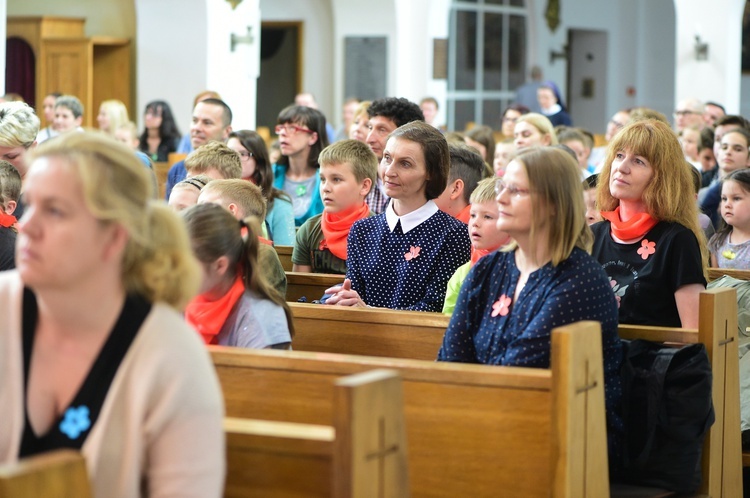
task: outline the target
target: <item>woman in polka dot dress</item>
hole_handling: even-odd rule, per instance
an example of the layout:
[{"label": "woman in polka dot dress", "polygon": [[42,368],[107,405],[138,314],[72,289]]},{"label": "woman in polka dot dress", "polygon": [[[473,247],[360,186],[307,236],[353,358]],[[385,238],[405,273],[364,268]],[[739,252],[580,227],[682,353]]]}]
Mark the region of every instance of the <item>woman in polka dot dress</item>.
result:
[{"label": "woman in polka dot dress", "polygon": [[347,277],[344,284],[327,290],[331,296],[326,302],[331,305],[364,306],[439,312],[442,308],[448,281],[458,267],[469,261],[471,247],[466,225],[439,210],[432,200],[440,195],[446,187],[450,161],[447,142],[438,130],[417,120],[398,128],[391,134],[383,154],[384,183],[385,193],[391,200],[385,212],[377,216],[358,221],[352,226],[348,239]]},{"label": "woman in polka dot dress", "polygon": [[593,320],[601,323],[608,430],[611,454],[617,455],[616,445],[623,427],[619,411],[621,392],[619,373],[621,362],[621,346],[617,331],[617,303],[605,273],[597,261],[588,254],[593,238],[584,216],[585,208],[579,170],[573,158],[563,150],[547,147],[529,149],[510,162],[503,178],[496,179],[496,190],[499,209],[497,228],[509,234],[515,242],[479,260],[469,273],[462,287],[438,357],[442,361],[549,368],[551,332],[553,328],[583,320]]}]

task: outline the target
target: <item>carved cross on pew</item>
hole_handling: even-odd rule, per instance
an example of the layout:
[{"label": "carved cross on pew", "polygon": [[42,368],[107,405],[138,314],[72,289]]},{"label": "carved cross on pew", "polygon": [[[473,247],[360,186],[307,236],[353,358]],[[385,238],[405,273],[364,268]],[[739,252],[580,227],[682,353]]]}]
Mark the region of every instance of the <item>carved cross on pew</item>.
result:
[{"label": "carved cross on pew", "polygon": [[379,444],[377,451],[366,454],[366,460],[370,461],[374,459],[378,459],[378,496],[381,498],[385,498],[385,459],[390,455],[395,455],[400,448],[398,444],[394,444],[386,447],[385,434],[385,420],[382,416],[379,420],[378,435]]}]

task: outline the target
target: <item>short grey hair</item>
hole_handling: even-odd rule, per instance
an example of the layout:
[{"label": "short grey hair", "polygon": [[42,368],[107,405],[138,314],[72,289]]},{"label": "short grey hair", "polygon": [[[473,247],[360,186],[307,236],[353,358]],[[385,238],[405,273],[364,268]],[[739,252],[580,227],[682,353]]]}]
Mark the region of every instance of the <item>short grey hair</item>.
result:
[{"label": "short grey hair", "polygon": [[81,117],[83,115],[84,109],[83,105],[77,97],[70,95],[62,95],[56,99],[55,104],[55,108],[63,107],[71,111],[74,117],[77,118]]}]

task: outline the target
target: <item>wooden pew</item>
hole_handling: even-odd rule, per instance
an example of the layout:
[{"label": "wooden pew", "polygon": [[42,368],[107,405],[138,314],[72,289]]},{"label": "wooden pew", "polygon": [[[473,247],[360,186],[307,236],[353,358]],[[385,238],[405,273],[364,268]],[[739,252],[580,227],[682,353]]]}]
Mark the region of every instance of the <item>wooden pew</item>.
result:
[{"label": "wooden pew", "polygon": [[293,246],[286,246],[274,245],[274,246],[281,262],[283,268],[285,272],[292,272],[293,266],[292,259]]},{"label": "wooden pew", "polygon": [[552,334],[552,369],[538,369],[438,363],[422,361],[301,352],[209,347],[221,382],[228,416],[328,425],[340,411],[333,408],[332,380],[339,376],[377,368],[390,368],[399,371],[403,382],[411,495],[418,497],[497,496],[504,493],[509,496],[602,498],[609,496],[600,328],[598,323],[583,322],[556,329]]},{"label": "wooden pew", "polygon": [[0,498],[91,498],[91,490],[84,458],[79,452],[68,450],[59,450],[24,459],[14,464],[0,466]]},{"label": "wooden pew", "polygon": [[[308,303],[321,298],[324,294],[325,290],[333,286],[342,284],[345,278],[345,275],[329,274],[292,272],[287,270],[287,293],[286,300],[289,302],[297,302],[301,297],[305,296]],[[284,265],[282,260],[282,266]]]},{"label": "wooden pew", "polygon": [[733,269],[715,268],[709,268],[708,273],[709,281],[712,281],[726,275],[735,278],[739,280],[750,280],[750,270]]},{"label": "wooden pew", "polygon": [[408,498],[408,477],[402,388],[398,374],[391,370],[374,370],[336,380],[333,386],[333,426],[232,418],[225,419],[224,427],[227,438],[227,477],[224,497],[229,498],[346,497],[385,496],[397,498]]},{"label": "wooden pew", "polygon": [[293,344],[294,350],[415,359],[434,361],[440,347],[444,333],[450,320],[448,316],[439,313],[363,308],[354,308],[290,302],[296,332]]},{"label": "wooden pew", "polygon": [[[699,330],[621,325],[619,331],[621,337],[627,339],[641,338],[659,342],[695,343],[700,342],[706,345],[713,369],[713,393],[716,421],[709,434],[704,453],[704,486],[711,496],[734,496],[730,493],[718,494],[723,489],[741,489],[741,473],[735,469],[742,461],[741,451],[739,407],[739,378],[736,292],[728,289],[714,289],[701,293]],[[344,308],[316,305],[292,304],[296,333],[293,343],[294,350],[434,360],[437,356],[449,318],[442,315],[412,312],[417,315],[407,321],[403,311]],[[423,326],[419,327],[421,315]]]},{"label": "wooden pew", "polygon": [[[726,275],[739,280],[750,280],[750,270],[735,269],[715,268],[708,268],[709,281],[714,281]],[[742,452],[742,463],[743,467],[750,467],[750,452]]]}]

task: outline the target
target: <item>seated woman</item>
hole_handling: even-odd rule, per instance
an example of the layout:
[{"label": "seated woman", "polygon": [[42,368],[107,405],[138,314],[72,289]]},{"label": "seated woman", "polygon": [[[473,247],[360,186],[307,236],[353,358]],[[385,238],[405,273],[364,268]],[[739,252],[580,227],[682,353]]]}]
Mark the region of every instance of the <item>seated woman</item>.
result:
[{"label": "seated woman", "polygon": [[152,161],[157,162],[167,162],[169,154],[176,151],[180,141],[181,136],[168,102],[157,100],[147,104],[144,115],[145,128],[140,138],[139,149],[143,152],[147,154]]},{"label": "seated woman", "polygon": [[[200,292],[188,305],[185,313],[186,319],[201,335],[205,343],[261,349],[266,348],[289,349],[293,328],[291,312],[283,298],[266,280],[258,264],[259,227],[255,227],[256,217],[238,221],[228,210],[217,204],[203,203],[190,208],[183,213],[194,252],[203,267],[203,281]],[[248,234],[244,239],[240,231],[244,228],[248,228]]]},{"label": "seated woman", "polygon": [[0,404],[7,411],[0,429],[0,464],[47,451],[64,448],[81,450],[86,459],[94,497],[182,496],[199,498],[222,496],[225,462],[221,391],[210,359],[203,345],[178,312],[198,288],[200,274],[181,221],[165,206],[150,203],[151,185],[145,169],[130,150],[103,134],[73,133],[50,140],[35,150],[25,184],[26,212],[20,223],[17,245],[17,271],[0,273]]},{"label": "seated woman", "polygon": [[555,145],[559,144],[552,124],[547,117],[536,113],[527,113],[517,118],[514,130],[514,144],[516,149],[516,153],[520,153],[524,150],[533,147]]},{"label": "seated woman", "polygon": [[570,155],[560,149],[542,148],[523,153],[510,163],[503,178],[496,179],[497,201],[499,205],[498,229],[509,234],[514,242],[499,251],[479,259],[467,276],[461,290],[438,357],[442,361],[548,368],[550,364],[550,337],[552,328],[583,320],[593,320],[601,322],[607,416],[611,455],[617,455],[616,442],[622,429],[622,422],[618,412],[621,394],[619,371],[621,363],[621,345],[617,332],[617,304],[606,275],[599,264],[587,252],[591,247],[592,235],[585,221],[583,195],[578,167]]},{"label": "seated woman", "polygon": [[265,141],[257,132],[249,130],[240,130],[229,134],[227,145],[240,155],[242,166],[242,178],[250,181],[260,188],[266,201],[266,214],[265,221],[268,232],[268,238],[276,245],[290,246],[294,244],[295,236],[295,228],[292,204],[289,195],[273,186],[274,176]]},{"label": "seated woman", "polygon": [[323,212],[323,205],[319,192],[318,155],[328,144],[326,129],[326,120],[322,113],[309,107],[292,105],[285,108],[279,114],[275,131],[279,138],[281,156],[278,163],[274,165],[274,186],[288,194],[292,200],[295,226],[301,226],[307,219]]},{"label": "seated woman", "polygon": [[442,308],[448,281],[459,266],[469,261],[471,244],[465,224],[440,211],[432,200],[438,197],[446,188],[450,162],[448,144],[438,129],[419,121],[413,121],[391,132],[383,156],[385,194],[392,199],[384,213],[355,222],[348,236],[347,278],[343,285],[328,289],[325,294],[332,294],[325,303],[352,306],[368,306],[439,312]]},{"label": "seated woman", "polygon": [[115,99],[103,101],[100,106],[99,112],[96,119],[100,130],[105,133],[113,137],[118,128],[129,122],[129,118],[127,109],[123,102]]},{"label": "seated woman", "polygon": [[522,115],[529,113],[530,111],[527,107],[521,104],[515,104],[515,103],[508,106],[504,111],[502,116],[501,131],[504,139],[513,139],[514,135],[514,129],[517,119]]},{"label": "seated woman", "polygon": [[605,269],[619,304],[619,323],[698,328],[699,293],[707,286],[705,276],[708,259],[705,237],[699,223],[691,172],[686,166],[683,153],[677,137],[667,124],[657,120],[641,120],[626,126],[610,142],[598,183],[597,204],[605,221],[592,225],[595,238],[592,254]]}]

